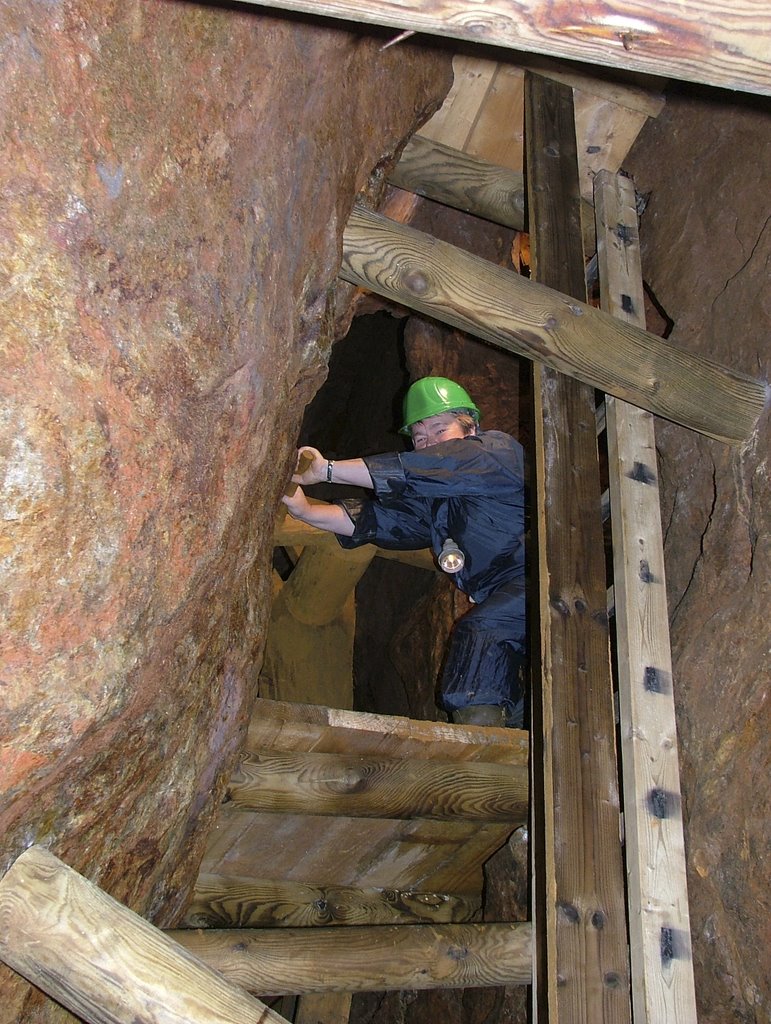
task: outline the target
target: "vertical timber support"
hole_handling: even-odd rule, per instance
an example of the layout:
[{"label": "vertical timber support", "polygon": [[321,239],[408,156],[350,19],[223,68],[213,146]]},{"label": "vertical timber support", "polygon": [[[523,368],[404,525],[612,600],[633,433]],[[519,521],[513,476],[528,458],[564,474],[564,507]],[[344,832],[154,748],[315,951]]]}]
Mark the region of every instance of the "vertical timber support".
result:
[{"label": "vertical timber support", "polygon": [[[614,559],[614,576],[628,886],[629,923],[634,1021],[696,1024],[696,1014],[672,675],[653,415],[608,396],[606,414]],[[634,187],[631,180],[602,170],[594,180],[602,309],[639,326],[644,326],[644,303]]]},{"label": "vertical timber support", "polygon": [[[594,390],[549,368],[536,366],[534,387],[542,688],[534,687],[534,815],[534,851],[541,847],[545,855],[534,863],[537,961],[534,965],[535,1021],[553,1024],[629,1024],[630,1006],[624,886],[603,547]],[[528,73],[525,97],[525,124],[531,244],[535,280],[584,301],[585,283],[572,91],[567,87]]]}]

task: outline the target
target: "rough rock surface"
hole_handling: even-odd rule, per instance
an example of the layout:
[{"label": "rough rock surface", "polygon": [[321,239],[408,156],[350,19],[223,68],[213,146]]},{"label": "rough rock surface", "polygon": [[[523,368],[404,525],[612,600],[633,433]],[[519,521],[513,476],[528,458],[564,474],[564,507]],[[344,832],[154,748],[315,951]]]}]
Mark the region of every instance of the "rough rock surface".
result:
[{"label": "rough rock surface", "polygon": [[[41,843],[127,904],[162,925],[171,924],[186,900],[224,774],[232,765],[257,681],[270,588],[272,524],[304,407],[326,372],[340,234],[354,196],[441,100],[451,84],[449,62],[408,44],[381,51],[384,38],[240,9],[170,2],[72,2],[47,4],[4,3],[0,8],[2,108],[0,262],[3,329],[0,345],[1,594],[0,868],[33,843]],[[2,1020],[38,1019],[40,999],[4,972]]]},{"label": "rough rock surface", "polygon": [[[771,597],[771,482],[769,478],[770,431],[768,413],[746,444],[730,448],[658,420],[656,428],[660,461],[662,503],[689,874],[689,887],[699,1018],[702,1024],[724,1024],[727,1020],[755,1024],[771,1019],[771,958],[768,941],[770,848],[769,827],[769,605]],[[770,101],[687,90],[669,95],[664,112],[644,130],[627,162],[639,192],[651,194],[641,225],[645,279],[674,323],[670,341],[675,345],[712,358],[767,381],[771,367],[771,291],[768,284],[771,261],[771,108]]]}]

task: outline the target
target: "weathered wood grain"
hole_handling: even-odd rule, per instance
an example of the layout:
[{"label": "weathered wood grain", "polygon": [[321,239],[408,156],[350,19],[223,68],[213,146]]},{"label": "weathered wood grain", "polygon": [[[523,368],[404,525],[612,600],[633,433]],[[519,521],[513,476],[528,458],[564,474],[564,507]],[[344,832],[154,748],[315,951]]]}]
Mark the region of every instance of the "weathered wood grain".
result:
[{"label": "weathered wood grain", "polygon": [[446,761],[485,761],[526,765],[528,761],[528,741],[526,732],[518,730],[450,724],[305,704],[260,699],[255,704],[246,744],[247,751],[264,750],[352,754]]},{"label": "weathered wood grain", "polygon": [[415,135],[406,146],[399,161],[389,176],[392,184],[452,207],[522,231],[526,227],[524,178],[522,174],[477,159],[441,143]]},{"label": "weathered wood grain", "polygon": [[[696,1014],[672,672],[654,423],[650,415],[609,397],[606,412],[613,541],[620,719],[623,772],[632,990],[635,1019],[666,1024],[696,1024]],[[631,180],[602,171],[594,181],[602,307],[616,316],[644,325],[644,301],[634,188]]]},{"label": "weathered wood grain", "polygon": [[530,945],[531,928],[528,923],[505,924],[423,925],[306,929],[195,931],[173,930],[167,934],[230,981],[250,991],[266,995],[332,991],[381,991],[415,989],[481,987],[527,984],[530,979],[531,956]]},{"label": "weathered wood grain", "polygon": [[308,547],[303,551],[289,578],[281,589],[283,602],[293,617],[305,625],[320,626],[331,622],[343,613],[347,602],[353,594],[355,587],[375,555],[375,549],[368,545],[364,548],[351,550],[352,558],[340,557],[338,553],[341,549],[336,544],[336,548]]},{"label": "weathered wood grain", "polygon": [[494,265],[439,240],[359,207],[352,212],[344,232],[342,278],[558,371],[702,433],[734,443],[747,437],[754,427],[765,405],[766,385],[750,377],[676,349],[657,336],[620,321],[567,294]]},{"label": "weathered wood grain", "polygon": [[459,763],[366,757],[340,754],[263,752],[245,756],[227,788],[227,799],[244,809],[282,813],[404,819],[441,819],[510,822],[513,829],[527,820],[528,782],[526,768],[474,762]]},{"label": "weathered wood grain", "polygon": [[32,847],[19,857],[0,882],[0,959],[88,1024],[244,1024],[282,1024],[283,1018],[209,968],[159,930],[129,910],[41,847]]},{"label": "weathered wood grain", "polygon": [[[608,628],[594,390],[543,366],[536,370],[535,403],[539,612],[541,643],[542,689],[534,698],[534,770],[543,776],[533,784],[535,874],[543,873],[534,914],[538,947],[536,1021],[563,1024],[581,1020],[593,1024],[629,1024],[630,1009],[623,871]],[[526,78],[526,130],[533,273],[542,281],[578,297],[585,292],[572,92],[568,87],[533,75]]]},{"label": "weathered wood grain", "polygon": [[401,890],[397,888],[338,886],[201,874],[196,883],[194,896],[185,916],[185,927],[229,928],[336,926],[428,923],[455,923],[473,920],[480,913],[481,903],[479,897],[426,891]]},{"label": "weathered wood grain", "polygon": [[486,0],[482,3],[459,0],[259,0],[247,0],[259,6],[272,7],[438,35],[541,53],[627,70],[771,95],[771,10],[766,0],[735,0],[730,5],[718,0],[637,0],[626,2],[555,3],[551,0]]}]

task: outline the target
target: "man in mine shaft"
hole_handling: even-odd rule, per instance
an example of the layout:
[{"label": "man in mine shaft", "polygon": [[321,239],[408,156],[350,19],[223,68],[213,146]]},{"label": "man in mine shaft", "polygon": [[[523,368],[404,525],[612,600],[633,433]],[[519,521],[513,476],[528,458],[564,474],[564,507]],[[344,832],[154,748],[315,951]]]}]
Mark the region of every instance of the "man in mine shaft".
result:
[{"label": "man in mine shaft", "polygon": [[[309,467],[292,477],[301,486],[283,499],[292,517],[336,535],[342,547],[353,548],[370,543],[390,550],[431,548],[439,564],[469,598],[473,606],[453,626],[441,681],[441,705],[454,723],[524,727],[526,698],[525,575],[524,530],[525,504],[524,458],[521,443],[504,432],[480,429],[480,412],[466,390],[454,381],[440,377],[426,377],[412,383],[405,397],[402,433],[411,437],[414,450],[337,461],[329,460],[313,447],[302,447],[297,454],[311,459]],[[331,504],[309,502],[301,487],[323,482],[360,486],[374,491],[373,498],[344,498]]]}]

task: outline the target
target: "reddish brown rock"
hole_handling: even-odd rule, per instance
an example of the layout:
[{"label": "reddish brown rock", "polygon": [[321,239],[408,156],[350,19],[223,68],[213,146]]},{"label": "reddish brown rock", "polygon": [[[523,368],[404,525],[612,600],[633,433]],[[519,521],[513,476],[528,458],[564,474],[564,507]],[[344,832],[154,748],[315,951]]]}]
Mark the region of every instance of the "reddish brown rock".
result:
[{"label": "reddish brown rock", "polygon": [[[450,84],[449,61],[408,45],[381,51],[382,39],[258,12],[188,4],[75,0],[64,4],[3,4],[0,261],[4,328],[0,348],[2,518],[0,832],[4,865],[31,843],[40,843],[159,925],[172,922],[186,899],[223,777],[233,760],[256,686],[269,598],[272,524],[304,406],[323,378],[333,331],[332,303],[342,228],[356,193],[440,101]],[[3,974],[4,1019],[24,1019],[23,990]]]},{"label": "reddish brown rock", "polygon": [[[767,414],[746,444],[732,448],[657,421],[667,569],[689,872],[689,886],[699,1017],[702,1024],[767,1021],[771,1016],[771,962],[768,951],[769,803],[769,606],[771,602],[771,485],[768,478],[771,434]],[[771,176],[771,121],[765,101],[687,90],[669,95],[664,113],[643,132],[628,163],[640,191],[651,195],[641,225],[645,277],[674,324],[671,343],[769,380],[771,315],[768,269],[771,258],[771,210],[768,187]]]}]

